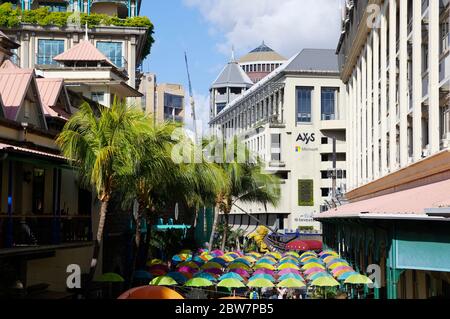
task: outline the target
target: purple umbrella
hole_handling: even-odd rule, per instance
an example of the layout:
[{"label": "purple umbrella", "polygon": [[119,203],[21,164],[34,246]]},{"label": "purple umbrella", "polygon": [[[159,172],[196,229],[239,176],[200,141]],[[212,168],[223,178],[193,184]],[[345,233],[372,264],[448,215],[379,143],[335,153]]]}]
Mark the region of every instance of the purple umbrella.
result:
[{"label": "purple umbrella", "polygon": [[223,256],[224,254],[224,252],[220,250],[217,249],[217,250],[212,251],[211,254],[217,257],[218,256]]},{"label": "purple umbrella", "polygon": [[178,267],[178,272],[187,273],[191,273],[193,274],[197,272],[198,270],[187,266],[183,266],[179,268]]},{"label": "purple umbrella", "polygon": [[285,268],[287,269],[284,269],[278,272],[278,275],[281,276],[289,273],[293,273],[296,274],[301,275],[300,271],[299,271],[295,269]]},{"label": "purple umbrella", "polygon": [[254,274],[268,274],[272,276],[274,276],[275,272],[271,270],[263,268],[261,268],[257,270],[252,274],[256,275]]},{"label": "purple umbrella", "polygon": [[233,272],[238,274],[243,277],[247,278],[249,277],[249,273],[246,270],[237,268],[235,269],[230,270],[230,272]]},{"label": "purple umbrella", "polygon": [[209,268],[211,269],[207,269],[203,270],[203,272],[210,273],[216,275],[220,275],[224,272],[220,269],[214,268]]}]

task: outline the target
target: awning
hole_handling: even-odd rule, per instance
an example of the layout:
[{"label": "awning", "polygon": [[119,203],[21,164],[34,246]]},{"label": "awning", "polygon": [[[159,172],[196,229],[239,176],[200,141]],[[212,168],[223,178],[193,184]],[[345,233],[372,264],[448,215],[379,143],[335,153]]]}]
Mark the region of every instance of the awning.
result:
[{"label": "awning", "polygon": [[450,207],[450,179],[442,181],[392,193],[344,205],[320,214],[317,214],[313,217],[318,220],[336,218],[372,218],[395,219],[428,219],[444,220],[447,218],[436,216],[433,217],[426,214],[426,210],[433,208]]},{"label": "awning", "polygon": [[57,160],[66,162],[67,160],[66,158],[60,155],[58,155],[46,152],[20,147],[8,144],[0,143],[0,151],[4,151],[8,152],[21,154],[28,155],[33,155],[39,157],[44,157],[42,158]]},{"label": "awning", "polygon": [[322,248],[322,243],[321,241],[311,240],[296,240],[289,242],[286,246],[286,250],[306,251],[315,250],[321,250]]}]

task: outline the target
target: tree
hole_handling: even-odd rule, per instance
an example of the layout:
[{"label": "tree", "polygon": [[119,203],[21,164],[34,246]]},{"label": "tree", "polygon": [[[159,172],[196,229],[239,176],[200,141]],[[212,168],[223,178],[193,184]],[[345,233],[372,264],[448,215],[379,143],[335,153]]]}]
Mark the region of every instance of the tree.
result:
[{"label": "tree", "polygon": [[[219,216],[218,213],[220,210],[225,218],[225,223],[228,224],[230,212],[237,201],[248,203],[260,203],[264,205],[270,204],[276,206],[280,198],[280,180],[274,175],[268,174],[263,172],[264,165],[260,159],[254,157],[250,152],[237,138],[233,138],[229,143],[222,146],[216,142],[214,149],[215,158],[220,160],[220,165],[227,179],[225,187],[219,192],[216,198],[216,212],[210,242],[210,247],[212,247],[216,228]],[[223,250],[227,241],[227,236],[228,230],[225,226],[222,238],[221,249]]]},{"label": "tree", "polygon": [[103,231],[109,202],[114,191],[118,189],[119,185],[126,176],[132,176],[135,172],[142,155],[142,148],[147,137],[150,122],[143,112],[127,106],[124,102],[115,100],[110,108],[99,107],[99,115],[86,102],[81,106],[79,111],[70,118],[56,141],[62,152],[78,170],[81,183],[93,189],[100,203],[99,221],[88,279],[88,285],[92,280],[95,273],[103,235]]}]

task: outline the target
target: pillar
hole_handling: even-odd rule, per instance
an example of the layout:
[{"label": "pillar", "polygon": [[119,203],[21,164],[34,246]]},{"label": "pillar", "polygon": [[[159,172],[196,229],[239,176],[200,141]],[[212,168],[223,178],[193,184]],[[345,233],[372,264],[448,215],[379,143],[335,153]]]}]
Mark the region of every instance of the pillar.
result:
[{"label": "pillar", "polygon": [[362,120],[361,107],[362,103],[361,96],[361,68],[358,64],[357,71],[357,82],[356,105],[356,122],[357,128],[356,137],[357,145],[356,149],[357,153],[357,186],[361,186],[362,182],[362,137],[361,131],[362,127]]},{"label": "pillar", "polygon": [[367,51],[362,55],[361,66],[362,75],[361,88],[361,115],[362,119],[361,123],[362,127],[361,132],[361,140],[362,138],[361,144],[362,162],[361,167],[362,173],[361,178],[362,184],[367,183],[367,160],[368,150],[367,137],[369,133],[367,125],[367,113],[368,115],[367,106],[367,64],[366,57]]},{"label": "pillar", "polygon": [[397,89],[396,85],[397,79],[397,59],[396,55],[397,51],[397,42],[396,38],[397,26],[397,5],[396,0],[389,0],[389,163],[390,173],[397,169],[397,159],[396,140],[397,134],[396,130],[397,114],[396,107]]},{"label": "pillar", "polygon": [[373,144],[373,123],[372,119],[373,103],[373,53],[371,39],[369,39],[367,47],[367,180],[372,182],[373,178],[373,151],[374,153]]},{"label": "pillar", "polygon": [[421,0],[413,0],[412,35],[412,86],[413,120],[412,124],[413,132],[413,157],[414,161],[419,161],[422,157],[422,94],[423,96],[422,87],[422,17]]},{"label": "pillar", "polygon": [[374,28],[373,33],[373,96],[373,154],[373,178],[376,179],[380,177],[379,146],[379,92],[380,94],[379,85],[379,71],[380,67],[379,60],[379,30]]},{"label": "pillar", "polygon": [[380,108],[381,108],[380,113],[380,134],[381,152],[380,175],[383,176],[387,173],[387,134],[386,136],[387,129],[387,72],[387,31],[386,6],[383,11],[381,16],[380,27],[380,49],[381,53],[380,62],[381,66],[380,67],[381,72],[380,77],[381,90],[380,103],[381,101]]},{"label": "pillar", "polygon": [[429,116],[429,135],[430,155],[438,152],[440,148],[439,126],[439,37],[439,1],[429,1],[429,35],[428,33],[429,40],[428,55],[429,63],[428,61],[429,69]]},{"label": "pillar", "polygon": [[400,149],[400,168],[407,166],[409,154],[408,149],[408,116],[407,116],[409,107],[408,94],[409,89],[407,80],[408,70],[408,66],[407,62],[408,58],[407,46],[408,14],[408,1],[399,1],[400,9],[399,40],[399,66],[400,70],[399,81],[399,104],[400,126],[400,141],[399,145]]}]

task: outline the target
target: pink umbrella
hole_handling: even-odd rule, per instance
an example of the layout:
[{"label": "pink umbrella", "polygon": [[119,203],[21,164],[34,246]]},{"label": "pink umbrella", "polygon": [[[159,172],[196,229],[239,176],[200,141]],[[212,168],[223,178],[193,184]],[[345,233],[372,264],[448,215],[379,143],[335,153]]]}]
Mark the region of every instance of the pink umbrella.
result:
[{"label": "pink umbrella", "polygon": [[209,268],[211,269],[206,269],[202,271],[208,273],[215,275],[220,275],[224,272],[220,269],[214,268]]},{"label": "pink umbrella", "polygon": [[278,275],[281,276],[282,276],[286,274],[292,273],[296,274],[301,275],[300,271],[299,271],[295,269],[286,268],[278,272]]},{"label": "pink umbrella", "polygon": [[261,268],[257,270],[252,274],[256,275],[254,274],[268,274],[272,276],[274,276],[275,272],[271,270],[263,268]]},{"label": "pink umbrella", "polygon": [[223,256],[224,254],[224,252],[220,250],[217,249],[217,250],[212,251],[211,254],[217,257],[218,256]]},{"label": "pink umbrella", "polygon": [[334,274],[339,271],[344,270],[354,271],[353,270],[353,268],[349,266],[339,266],[332,270],[333,275]]},{"label": "pink umbrella", "polygon": [[248,278],[250,276],[249,274],[246,270],[237,268],[235,269],[230,270],[230,272],[233,272],[238,274],[242,277],[244,277]]},{"label": "pink umbrella", "polygon": [[326,271],[322,268],[318,267],[314,267],[309,269],[304,272],[305,275],[309,275],[315,273],[321,272],[325,272]]},{"label": "pink umbrella", "polygon": [[179,268],[178,267],[178,272],[187,273],[193,273],[191,274],[198,272],[198,270],[187,266],[183,266]]}]

